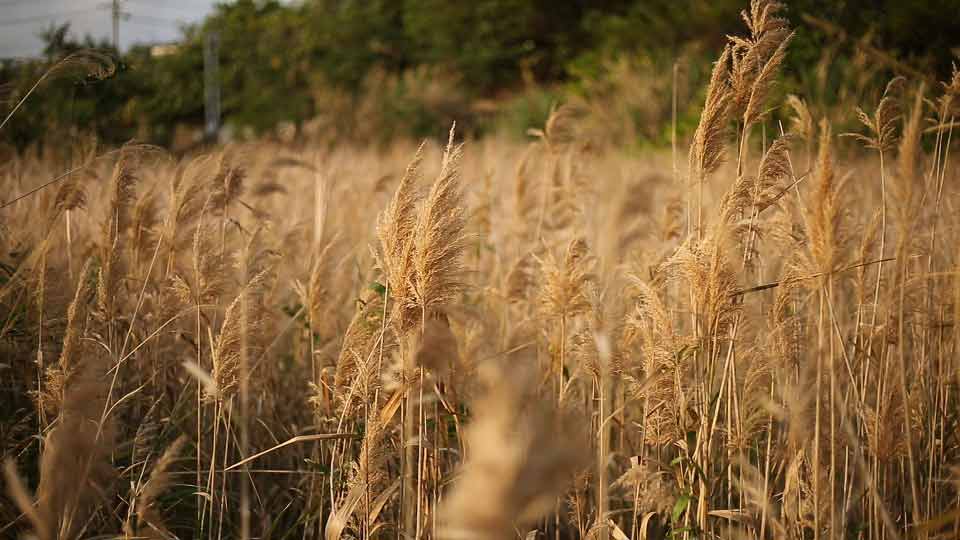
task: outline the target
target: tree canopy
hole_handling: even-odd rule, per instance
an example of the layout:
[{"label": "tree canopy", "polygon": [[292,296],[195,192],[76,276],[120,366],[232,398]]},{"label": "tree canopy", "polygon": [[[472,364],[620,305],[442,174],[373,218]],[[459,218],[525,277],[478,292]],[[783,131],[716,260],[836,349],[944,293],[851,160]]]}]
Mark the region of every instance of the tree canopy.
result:
[{"label": "tree canopy", "polygon": [[[747,3],[743,0],[479,0],[464,2],[440,0],[311,0],[291,4],[270,0],[241,0],[219,4],[201,24],[184,27],[175,53],[157,57],[144,45],[117,56],[119,69],[111,79],[93,82],[69,78],[48,82],[1,134],[0,139],[21,147],[61,129],[82,127],[111,142],[135,137],[168,143],[177,124],[200,125],[203,119],[203,42],[209,32],[220,34],[220,74],[223,91],[223,117],[228,124],[260,131],[285,121],[303,122],[327,107],[331,90],[356,98],[369,86],[372,72],[394,77],[422,67],[450,76],[466,99],[493,99],[519,91],[530,84],[566,84],[597,74],[610,57],[637,55],[668,59],[693,46],[714,53],[725,36],[740,29],[739,12]],[[871,44],[901,60],[946,75],[958,52],[953,41],[960,32],[960,13],[950,0],[791,0],[788,14],[798,31],[787,65],[812,66],[830,43],[870,36]],[[43,60],[0,63],[0,87],[6,88],[6,101],[14,104],[53,61],[83,46],[109,50],[109,44],[72,38],[67,25],[45,31]],[[399,82],[395,92],[410,92],[409,83]],[[811,24],[811,20],[828,21],[833,27]]]}]

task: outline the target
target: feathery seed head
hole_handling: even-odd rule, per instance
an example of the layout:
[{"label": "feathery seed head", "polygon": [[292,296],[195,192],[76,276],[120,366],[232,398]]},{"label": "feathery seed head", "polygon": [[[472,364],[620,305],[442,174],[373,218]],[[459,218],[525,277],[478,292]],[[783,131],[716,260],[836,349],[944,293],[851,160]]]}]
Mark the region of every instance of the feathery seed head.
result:
[{"label": "feathery seed head", "polygon": [[[489,382],[486,393],[475,405],[475,415],[465,435],[470,453],[452,490],[445,498],[440,510],[443,522],[442,537],[450,539],[488,538],[505,540],[515,537],[514,528],[531,524],[549,511],[576,471],[586,464],[586,439],[581,424],[572,414],[555,410],[546,401],[532,394],[533,380],[519,365],[491,366],[492,370],[483,372]],[[561,445],[551,443],[557,440],[566,441]]]},{"label": "feathery seed head", "polygon": [[540,261],[541,271],[543,275],[543,280],[540,293],[540,301],[543,312],[550,317],[567,317],[586,312],[590,307],[588,291],[592,278],[593,258],[589,255],[586,243],[582,238],[576,237],[569,242],[562,260],[558,260],[551,251]]},{"label": "feathery seed head", "polygon": [[689,157],[690,174],[692,182],[698,183],[702,182],[723,163],[725,156],[725,140],[732,96],[731,88],[727,81],[731,49],[727,46],[714,66],[710,81],[708,85],[705,103],[698,126],[694,134]]},{"label": "feathery seed head", "polygon": [[464,232],[466,219],[462,189],[460,183],[459,163],[462,153],[462,146],[453,144],[454,132],[451,128],[449,141],[443,156],[441,170],[423,204],[413,230],[412,265],[413,273],[408,278],[412,295],[405,307],[415,309],[423,313],[440,310],[455,299],[463,287],[461,280],[463,252],[466,238]]}]

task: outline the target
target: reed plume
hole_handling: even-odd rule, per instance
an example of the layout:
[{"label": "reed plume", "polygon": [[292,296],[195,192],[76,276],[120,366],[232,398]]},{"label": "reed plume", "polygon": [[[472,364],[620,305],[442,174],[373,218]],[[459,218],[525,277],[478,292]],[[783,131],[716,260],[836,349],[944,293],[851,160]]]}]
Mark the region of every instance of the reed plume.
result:
[{"label": "reed plume", "polygon": [[[240,384],[239,380],[241,356],[246,353],[248,358],[254,358],[257,350],[257,336],[261,333],[266,314],[262,304],[262,296],[267,289],[274,270],[268,267],[260,270],[243,286],[236,297],[226,309],[222,325],[218,334],[212,341],[211,359],[213,368],[212,377],[215,384],[215,393],[207,393],[206,398],[211,401],[227,401],[234,396]],[[244,345],[248,351],[243,350]]]},{"label": "reed plume", "polygon": [[381,249],[380,262],[387,281],[389,298],[393,300],[391,322],[402,330],[411,327],[416,318],[403,310],[415,303],[410,281],[412,273],[413,230],[418,220],[416,212],[417,198],[417,183],[420,177],[419,169],[422,162],[424,145],[422,143],[401,179],[393,198],[378,219],[377,230]]},{"label": "reed plume", "polygon": [[171,536],[158,509],[160,496],[172,486],[172,480],[170,470],[178,459],[187,440],[185,436],[180,436],[169,445],[153,466],[149,476],[140,488],[134,505],[136,517],[136,526],[131,526],[129,519],[125,526],[127,534],[133,536],[141,536],[146,535],[157,538],[165,538]]},{"label": "reed plume", "polygon": [[60,355],[56,364],[47,368],[44,383],[37,398],[39,409],[55,416],[63,409],[66,398],[66,391],[72,380],[84,367],[87,347],[83,340],[87,325],[87,318],[94,296],[91,260],[88,259],[80,271],[76,291],[67,311],[67,320]]},{"label": "reed plume", "polygon": [[844,221],[846,211],[842,201],[844,186],[849,176],[838,178],[834,166],[831,147],[832,141],[832,130],[829,122],[824,118],[820,123],[819,147],[814,172],[814,185],[811,200],[807,203],[804,218],[807,231],[808,249],[803,259],[803,273],[833,272],[843,263],[844,247],[848,239],[847,231]]},{"label": "reed plume", "polygon": [[37,495],[39,513],[49,525],[55,537],[69,539],[82,537],[90,516],[112,498],[111,488],[116,473],[110,461],[116,431],[112,419],[100,420],[107,396],[106,361],[89,352],[87,360],[63,390],[63,401],[56,426],[47,434],[40,464],[40,478]]},{"label": "reed plume", "polygon": [[[440,533],[443,538],[514,538],[518,529],[521,533],[552,508],[557,497],[572,480],[573,473],[586,464],[586,441],[575,417],[554,409],[545,401],[531,395],[532,386],[529,379],[516,371],[524,368],[510,367],[512,373],[501,372],[506,366],[494,368],[488,375],[487,391],[475,405],[476,415],[465,435],[469,455],[452,490],[445,498],[441,512],[444,526]],[[567,442],[563,446],[550,443],[558,437]]]},{"label": "reed plume", "polygon": [[703,182],[708,175],[716,171],[724,161],[728,119],[733,96],[731,87],[728,81],[731,52],[730,47],[726,47],[715,64],[707,87],[704,107],[690,147],[689,158],[689,166],[692,183]]},{"label": "reed plume", "polygon": [[[354,316],[345,332],[336,366],[334,382],[334,391],[336,396],[347,410],[356,400],[366,400],[364,392],[375,389],[379,383],[376,365],[378,361],[376,354],[381,347],[389,354],[393,347],[394,340],[388,335],[380,335],[383,325],[384,295],[372,290],[358,305]],[[390,342],[380,342],[387,339]]]},{"label": "reed plume", "polygon": [[742,17],[751,35],[746,38],[731,36],[731,63],[732,109],[740,115],[744,133],[761,118],[765,101],[777,72],[785,57],[786,48],[792,37],[785,20],[778,13],[785,8],[782,3],[772,0],[751,0],[750,9],[742,12]]},{"label": "reed plume", "polygon": [[464,228],[465,220],[462,190],[460,186],[459,162],[462,152],[462,147],[453,143],[454,131],[451,127],[448,143],[444,153],[440,171],[424,202],[412,231],[412,274],[408,279],[412,289],[412,297],[407,307],[416,308],[421,312],[421,322],[425,325],[425,314],[441,309],[452,302],[463,288],[460,277],[462,271],[461,259],[465,244]]}]

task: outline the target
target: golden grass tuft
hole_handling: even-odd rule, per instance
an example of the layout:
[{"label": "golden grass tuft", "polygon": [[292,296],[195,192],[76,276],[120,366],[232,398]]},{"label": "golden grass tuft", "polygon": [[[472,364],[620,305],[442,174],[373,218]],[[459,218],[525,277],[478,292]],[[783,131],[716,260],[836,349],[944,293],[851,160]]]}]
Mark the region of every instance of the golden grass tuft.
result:
[{"label": "golden grass tuft", "polygon": [[[753,0],[743,13],[744,30],[726,40],[705,87],[703,104],[681,103],[698,90],[676,91],[677,111],[704,106],[688,141],[677,129],[674,153],[614,142],[616,129],[597,134],[611,108],[557,104],[524,144],[495,134],[459,143],[452,128],[443,140],[366,147],[353,143],[298,147],[263,139],[178,157],[133,144],[104,152],[84,140],[25,153],[0,166],[0,186],[16,195],[0,208],[0,440],[8,498],[0,499],[0,536],[54,538],[356,538],[648,539],[873,540],[957,538],[957,485],[948,481],[960,462],[960,276],[956,123],[960,71],[941,84],[895,77],[885,86],[842,89],[837,103],[775,90],[793,37],[781,1]],[[839,69],[827,54],[816,69],[821,81]],[[56,177],[63,162],[80,167],[41,190],[29,191]],[[859,132],[848,138],[833,133],[859,120]],[[98,56],[70,59],[82,68]]]}]

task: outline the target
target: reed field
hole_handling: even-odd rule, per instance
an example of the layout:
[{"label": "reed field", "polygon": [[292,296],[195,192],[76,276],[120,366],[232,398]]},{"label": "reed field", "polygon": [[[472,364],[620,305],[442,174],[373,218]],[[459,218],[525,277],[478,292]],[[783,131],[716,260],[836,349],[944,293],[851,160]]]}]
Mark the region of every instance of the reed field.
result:
[{"label": "reed field", "polygon": [[717,52],[694,135],[664,149],[636,151],[596,134],[596,116],[584,104],[557,104],[544,125],[529,127],[526,143],[505,136],[463,137],[461,125],[434,140],[385,144],[241,142],[180,155],[136,142],[110,149],[84,137],[5,157],[0,167],[0,446],[3,460],[0,537],[47,540],[84,538],[469,539],[947,539],[960,537],[960,201],[954,134],[960,106],[960,71],[944,82],[901,76],[846,111],[861,122],[847,130],[823,108],[777,91],[776,82],[793,34],[776,1],[754,0],[745,8],[742,30]]}]

